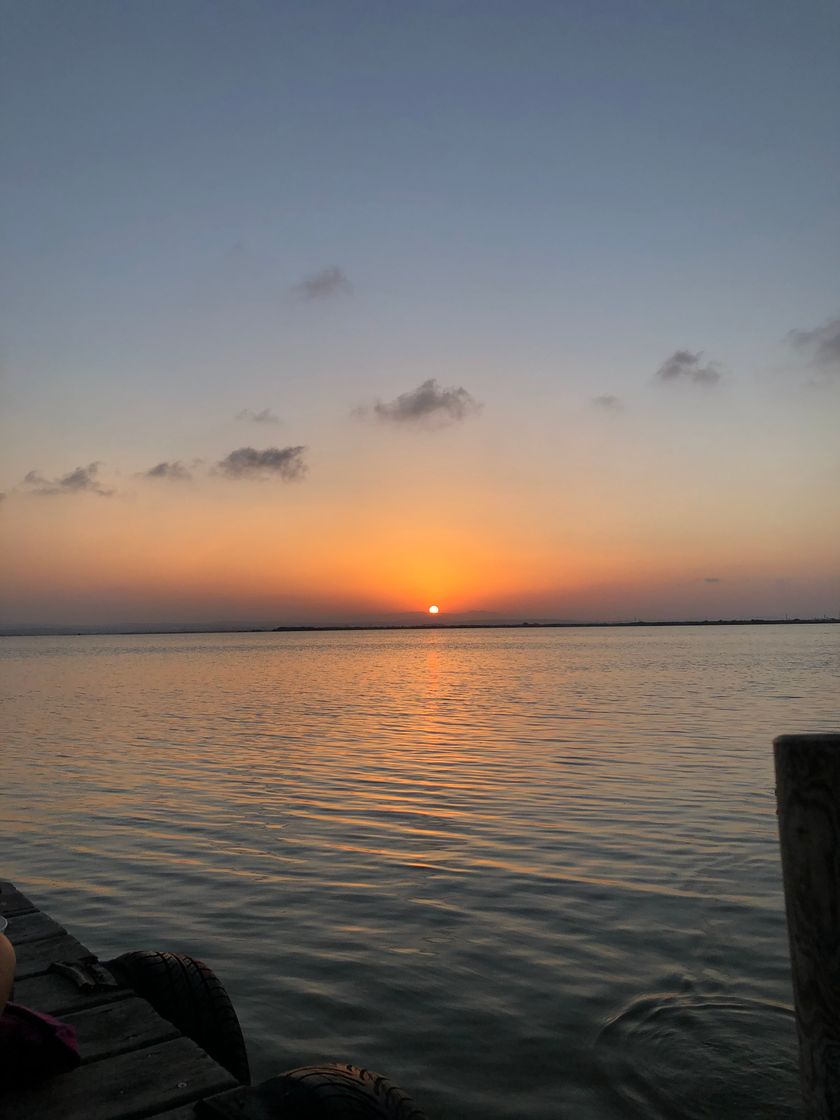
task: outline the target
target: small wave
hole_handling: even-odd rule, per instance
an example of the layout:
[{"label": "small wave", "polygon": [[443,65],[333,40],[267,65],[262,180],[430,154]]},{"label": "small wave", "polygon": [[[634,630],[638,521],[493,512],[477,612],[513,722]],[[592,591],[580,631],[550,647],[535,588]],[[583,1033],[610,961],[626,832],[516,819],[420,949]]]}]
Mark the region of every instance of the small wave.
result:
[{"label": "small wave", "polygon": [[606,1088],[619,1102],[621,1116],[641,1116],[648,1120],[690,1120],[710,1118],[725,1120],[754,1116],[769,1120],[792,1120],[800,1114],[796,1059],[795,1019],[792,1010],[782,1005],[718,994],[685,993],[649,994],[630,1003],[604,1025],[595,1043],[595,1056]]}]

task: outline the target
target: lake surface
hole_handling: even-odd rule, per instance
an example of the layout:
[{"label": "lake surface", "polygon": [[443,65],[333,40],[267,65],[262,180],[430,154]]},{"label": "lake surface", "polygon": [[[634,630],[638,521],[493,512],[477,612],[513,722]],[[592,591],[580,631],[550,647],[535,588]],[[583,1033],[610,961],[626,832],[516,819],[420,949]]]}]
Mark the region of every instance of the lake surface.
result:
[{"label": "lake surface", "polygon": [[839,626],[435,631],[170,636],[10,638],[0,640],[0,711],[4,746],[0,802],[1,876],[12,880],[104,957],[133,948],[182,950],[205,959],[223,979],[239,1011],[256,1079],[321,1059],[354,1061],[381,1071],[410,1091],[437,1120],[575,1120],[794,1117],[797,1113],[795,1043],[774,807],[771,738],[781,732],[838,730]]}]

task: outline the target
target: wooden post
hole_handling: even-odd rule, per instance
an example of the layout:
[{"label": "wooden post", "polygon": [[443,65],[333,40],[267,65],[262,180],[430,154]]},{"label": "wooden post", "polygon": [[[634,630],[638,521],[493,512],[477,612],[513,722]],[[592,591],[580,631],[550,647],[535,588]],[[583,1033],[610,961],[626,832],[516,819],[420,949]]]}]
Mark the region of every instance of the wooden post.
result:
[{"label": "wooden post", "polygon": [[801,1081],[807,1120],[837,1120],[840,1115],[840,734],[783,735],[774,740],[778,819],[795,1007],[799,1041]]}]

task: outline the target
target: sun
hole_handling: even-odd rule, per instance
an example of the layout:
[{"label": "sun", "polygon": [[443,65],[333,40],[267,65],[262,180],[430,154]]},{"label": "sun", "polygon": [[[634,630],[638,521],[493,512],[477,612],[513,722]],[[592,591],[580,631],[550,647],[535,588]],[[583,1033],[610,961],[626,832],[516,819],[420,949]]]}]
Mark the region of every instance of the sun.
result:
[{"label": "sun", "polygon": [[436,605],[430,605],[427,612],[431,615],[437,615],[439,612],[439,607]]}]

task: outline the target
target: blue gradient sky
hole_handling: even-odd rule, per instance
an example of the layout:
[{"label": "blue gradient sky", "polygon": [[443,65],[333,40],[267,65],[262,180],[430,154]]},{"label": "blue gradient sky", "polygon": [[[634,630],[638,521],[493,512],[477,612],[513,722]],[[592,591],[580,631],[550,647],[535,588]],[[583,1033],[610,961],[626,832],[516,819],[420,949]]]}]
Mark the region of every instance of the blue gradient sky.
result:
[{"label": "blue gradient sky", "polygon": [[[3,267],[0,314],[4,433],[0,472],[5,553],[1,613],[7,624],[158,619],[379,617],[442,599],[443,608],[568,617],[836,613],[840,600],[839,350],[831,324],[840,314],[839,8],[829,3],[176,3],[2,3]],[[306,446],[307,477],[223,477],[213,470],[233,449]],[[402,422],[371,411],[428,381],[464,390],[482,407],[459,419],[444,407]],[[667,358],[684,350],[719,380],[656,377]],[[95,461],[100,488],[53,486],[23,481],[30,470],[52,483]],[[298,285],[335,266],[348,281],[307,300]],[[141,477],[160,461],[188,464],[191,481]],[[277,425],[236,418],[245,409],[277,415]]]}]

